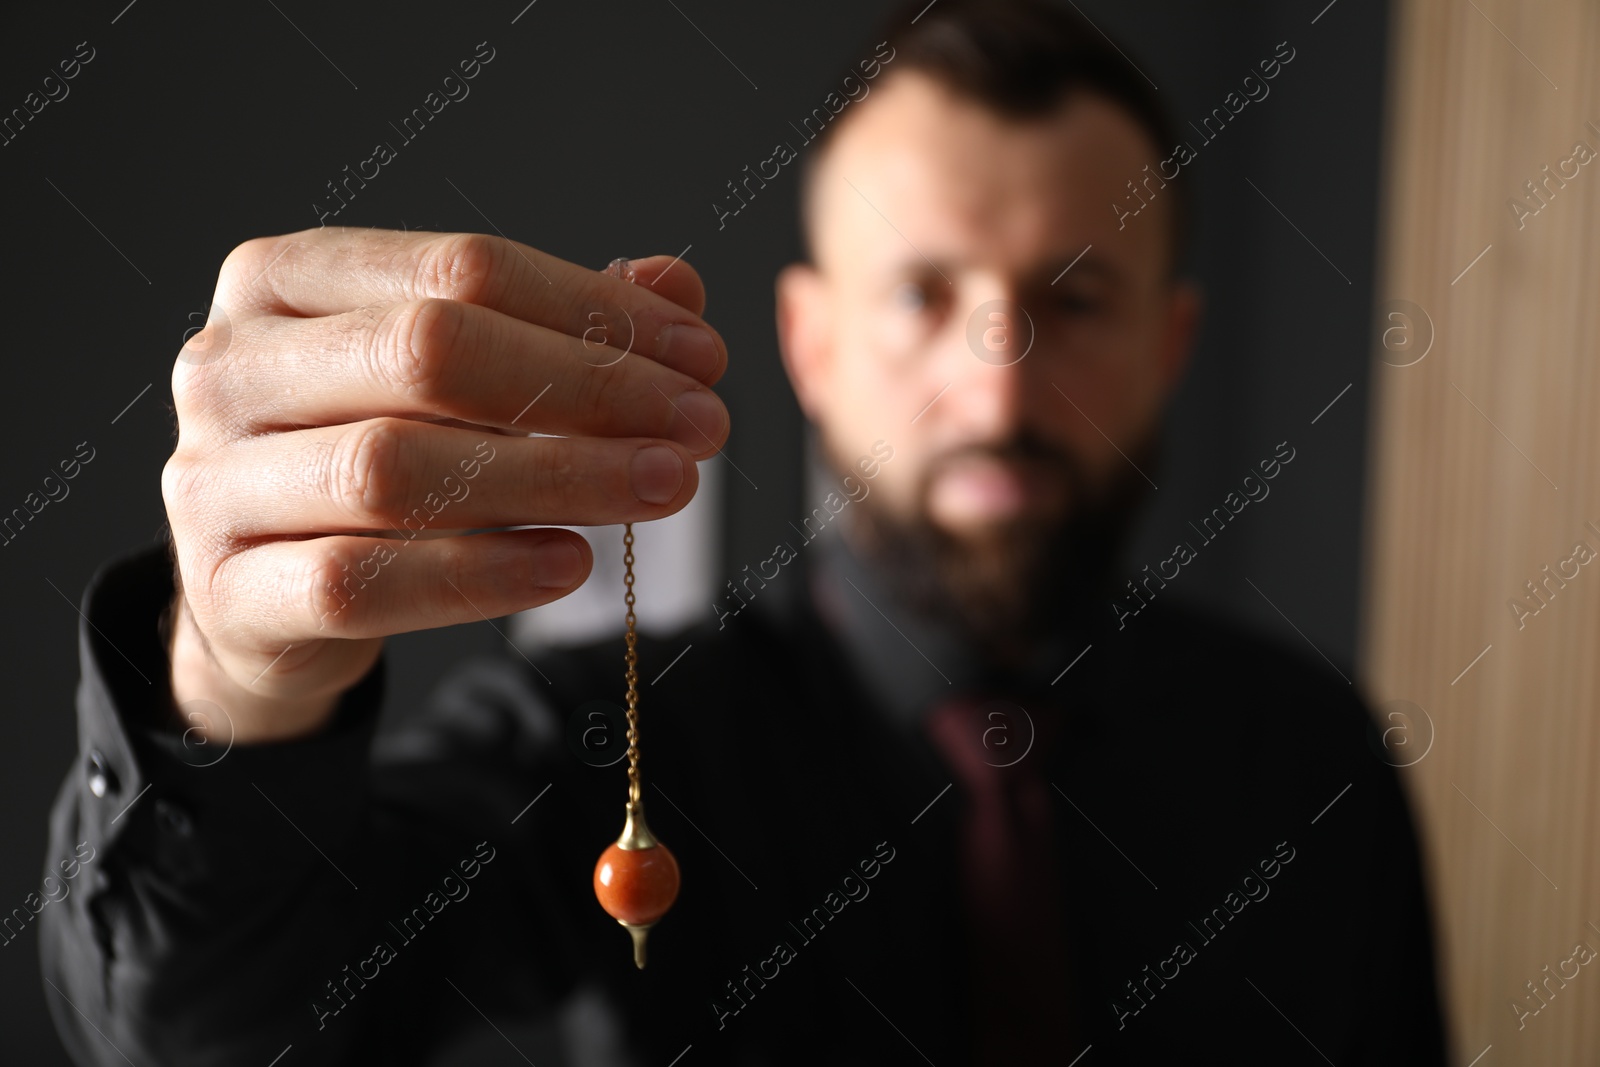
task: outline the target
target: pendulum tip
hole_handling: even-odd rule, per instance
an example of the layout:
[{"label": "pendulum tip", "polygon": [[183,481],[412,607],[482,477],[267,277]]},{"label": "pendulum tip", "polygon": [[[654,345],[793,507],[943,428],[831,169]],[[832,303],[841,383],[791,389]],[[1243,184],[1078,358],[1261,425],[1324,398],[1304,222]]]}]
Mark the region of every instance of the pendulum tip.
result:
[{"label": "pendulum tip", "polygon": [[644,969],[646,962],[646,937],[648,932],[653,924],[638,925],[622,922],[621,924],[627,929],[633,941],[634,953],[634,961],[637,969]]}]

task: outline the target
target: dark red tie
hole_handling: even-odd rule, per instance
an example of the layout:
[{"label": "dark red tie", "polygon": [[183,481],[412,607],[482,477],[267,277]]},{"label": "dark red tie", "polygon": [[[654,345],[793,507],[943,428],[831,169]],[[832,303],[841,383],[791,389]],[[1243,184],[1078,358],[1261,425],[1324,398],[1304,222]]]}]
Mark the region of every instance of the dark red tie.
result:
[{"label": "dark red tie", "polygon": [[1070,1048],[1071,1005],[1062,932],[1063,893],[1053,823],[1053,798],[1044,765],[1060,724],[1058,707],[1026,707],[1004,699],[964,698],[937,707],[926,720],[927,733],[948,761],[967,803],[959,824],[959,845],[973,964],[974,1034],[979,1063],[988,1065],[1054,1061]]}]

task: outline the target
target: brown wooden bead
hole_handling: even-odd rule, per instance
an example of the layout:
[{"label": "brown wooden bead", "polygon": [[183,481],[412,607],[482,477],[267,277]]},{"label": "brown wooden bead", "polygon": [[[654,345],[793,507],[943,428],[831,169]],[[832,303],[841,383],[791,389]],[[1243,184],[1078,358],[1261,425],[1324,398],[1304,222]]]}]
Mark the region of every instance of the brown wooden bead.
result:
[{"label": "brown wooden bead", "polygon": [[625,850],[614,842],[601,855],[596,865],[593,878],[595,893],[603,909],[614,918],[633,925],[648,925],[660,919],[674,903],[679,891],[680,875],[676,860],[666,847],[658,844],[652,848]]}]

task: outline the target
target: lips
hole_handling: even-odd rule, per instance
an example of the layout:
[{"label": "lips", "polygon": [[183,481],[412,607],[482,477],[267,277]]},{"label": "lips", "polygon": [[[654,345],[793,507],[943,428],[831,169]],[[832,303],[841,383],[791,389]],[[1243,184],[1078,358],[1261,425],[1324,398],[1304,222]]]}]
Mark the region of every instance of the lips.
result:
[{"label": "lips", "polygon": [[984,458],[962,460],[950,465],[935,478],[931,486],[930,509],[939,519],[959,524],[997,521],[1040,509],[1054,494],[1042,475],[1035,466]]}]

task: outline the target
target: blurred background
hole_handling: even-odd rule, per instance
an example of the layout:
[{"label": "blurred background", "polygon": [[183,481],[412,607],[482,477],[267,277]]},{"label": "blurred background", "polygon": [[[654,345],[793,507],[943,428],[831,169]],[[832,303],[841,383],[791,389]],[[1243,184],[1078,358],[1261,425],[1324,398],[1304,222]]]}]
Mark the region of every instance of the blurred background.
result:
[{"label": "blurred background", "polygon": [[[1282,441],[1296,449],[1294,465],[1163,593],[1227,613],[1355,678],[1386,731],[1373,756],[1399,765],[1424,825],[1456,1051],[1461,1063],[1600,1061],[1600,977],[1577,977],[1535,1002],[1531,987],[1584,941],[1600,950],[1597,697],[1600,581],[1574,560],[1578,541],[1600,554],[1596,427],[1600,206],[1600,5],[1580,0],[1333,0],[1213,3],[1080,1],[1079,8],[1129,49],[1182,124],[1208,115],[1260,60],[1291,47],[1294,61],[1184,169],[1200,206],[1192,264],[1208,301],[1196,359],[1175,404],[1157,490],[1128,555],[1129,576],[1156,559]],[[803,425],[777,360],[771,282],[799,254],[795,175],[786,173],[736,216],[718,221],[726,185],[826,95],[881,13],[880,3],[739,4],[728,0],[516,0],[496,5],[310,5],[294,0],[236,7],[116,1],[10,10],[0,17],[0,116],[12,114],[67,59],[81,64],[65,95],[0,129],[0,179],[12,244],[5,268],[11,409],[3,428],[0,513],[20,504],[62,460],[91,453],[69,491],[0,542],[9,612],[6,677],[12,720],[0,756],[0,914],[39,885],[49,803],[74,762],[77,602],[87,578],[105,559],[161,537],[160,469],[174,442],[168,374],[186,332],[203,323],[220,261],[243,239],[311,227],[335,203],[327,189],[484,41],[495,58],[330,224],[498,232],[596,269],[617,255],[681,254],[701,272],[733,362],[719,389],[734,413],[727,456],[702,464],[703,493],[690,510],[641,532],[643,621],[659,630],[708,611],[722,584],[808,512]],[[416,699],[460,656],[604,632],[618,623],[606,567],[620,537],[598,530],[598,580],[555,610],[396,639],[389,660],[396,708]],[[44,1009],[34,929],[0,945],[0,1029],[19,1063],[65,1063]]]}]

